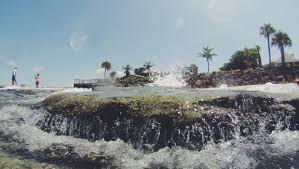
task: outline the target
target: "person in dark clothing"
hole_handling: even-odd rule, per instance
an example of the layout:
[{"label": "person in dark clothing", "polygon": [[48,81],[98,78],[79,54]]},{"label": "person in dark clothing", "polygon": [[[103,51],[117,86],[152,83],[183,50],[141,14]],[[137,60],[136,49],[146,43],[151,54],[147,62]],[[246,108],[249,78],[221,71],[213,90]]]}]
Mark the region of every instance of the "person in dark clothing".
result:
[{"label": "person in dark clothing", "polygon": [[16,66],[13,70],[12,75],[12,85],[16,86],[17,84],[16,75],[17,71],[17,67]]}]

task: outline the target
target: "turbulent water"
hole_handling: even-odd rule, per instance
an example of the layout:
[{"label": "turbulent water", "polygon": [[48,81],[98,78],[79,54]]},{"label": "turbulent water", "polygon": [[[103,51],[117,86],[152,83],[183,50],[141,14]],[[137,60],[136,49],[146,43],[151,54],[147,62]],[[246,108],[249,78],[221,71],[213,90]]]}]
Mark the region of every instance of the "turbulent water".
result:
[{"label": "turbulent water", "polygon": [[[238,126],[240,119],[233,117],[230,119],[232,124],[235,124],[233,139],[224,139],[217,142],[211,141],[206,142],[200,150],[194,150],[180,146],[174,146],[166,147],[153,151],[146,151],[120,139],[109,141],[103,139],[90,141],[86,139],[60,134],[53,132],[46,132],[40,129],[38,122],[45,118],[48,113],[41,110],[32,110],[32,105],[55,93],[67,92],[88,95],[93,95],[104,98],[113,97],[154,95],[177,96],[188,98],[197,97],[217,97],[237,95],[246,91],[252,91],[250,95],[265,95],[273,97],[279,100],[299,98],[299,91],[297,87],[291,84],[288,86],[267,84],[262,86],[256,86],[240,88],[230,88],[223,86],[221,88],[201,90],[195,89],[163,87],[131,88],[100,88],[98,91],[92,92],[88,90],[71,89],[63,90],[50,89],[46,90],[22,89],[10,89],[0,90],[0,168],[94,168],[113,168],[136,169],[184,169],[195,168],[193,169],[244,168],[287,168],[292,169],[299,168],[299,133],[298,131],[288,127],[291,123],[286,115],[283,121],[275,124],[275,130],[269,132],[265,126],[267,119],[261,119],[258,124],[258,129],[251,135],[245,137],[237,126]],[[93,163],[90,161],[102,161],[99,163]],[[245,99],[244,104],[251,101]],[[189,137],[185,143],[188,144]],[[289,90],[281,90],[287,88]]]}]

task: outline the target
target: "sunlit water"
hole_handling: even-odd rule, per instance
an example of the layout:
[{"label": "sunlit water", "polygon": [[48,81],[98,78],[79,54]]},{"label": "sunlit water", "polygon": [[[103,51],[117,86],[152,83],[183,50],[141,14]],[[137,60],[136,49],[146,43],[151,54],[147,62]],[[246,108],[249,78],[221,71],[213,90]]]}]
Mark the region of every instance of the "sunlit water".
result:
[{"label": "sunlit water", "polygon": [[[224,85],[219,88],[209,89],[194,89],[171,87],[149,87],[141,88],[137,87],[127,88],[110,88],[112,87],[101,88],[97,91],[93,92],[89,90],[77,89],[45,89],[41,90],[29,89],[4,89],[0,90],[0,161],[3,156],[10,159],[5,162],[0,163],[0,168],[17,159],[29,165],[29,168],[37,164],[41,164],[46,168],[76,168],[76,166],[59,162],[42,160],[32,154],[46,149],[54,144],[61,144],[73,146],[75,151],[79,156],[83,156],[93,153],[98,153],[106,156],[113,157],[113,163],[108,168],[142,169],[149,168],[187,169],[192,168],[197,169],[240,168],[299,168],[299,132],[286,130],[282,131],[275,131],[271,133],[258,133],[250,138],[236,137],[235,139],[217,144],[211,142],[204,147],[202,151],[194,151],[185,149],[180,147],[164,148],[156,152],[145,152],[142,150],[134,149],[130,144],[126,143],[121,140],[111,141],[98,140],[94,142],[69,136],[59,136],[52,133],[48,133],[41,130],[35,126],[36,122],[43,116],[43,112],[31,111],[30,106],[55,93],[68,92],[79,94],[95,95],[101,98],[131,96],[160,95],[186,97],[216,97],[236,95],[245,91],[251,91],[256,94],[267,95],[286,99],[299,97],[299,91],[298,87],[291,84],[282,85],[266,84],[267,85],[230,88]],[[20,164],[21,168],[26,168],[25,165]]]}]

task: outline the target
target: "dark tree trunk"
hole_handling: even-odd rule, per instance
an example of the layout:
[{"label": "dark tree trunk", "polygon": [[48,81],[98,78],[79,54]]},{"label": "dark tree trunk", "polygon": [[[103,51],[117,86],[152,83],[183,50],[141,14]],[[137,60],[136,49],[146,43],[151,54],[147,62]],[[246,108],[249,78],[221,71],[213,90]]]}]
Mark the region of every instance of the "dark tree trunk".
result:
[{"label": "dark tree trunk", "polygon": [[258,55],[258,61],[259,67],[263,67],[262,66],[261,56],[259,52]]},{"label": "dark tree trunk", "polygon": [[208,74],[209,72],[209,66],[210,68],[209,64],[209,60],[207,58],[208,68]]},{"label": "dark tree trunk", "polygon": [[272,63],[271,58],[271,53],[270,42],[270,38],[268,35],[267,39],[268,43],[268,47],[269,59],[269,64],[271,67]]},{"label": "dark tree trunk", "polygon": [[283,44],[280,48],[281,54],[281,59],[282,63],[281,61],[283,67],[284,66],[286,65],[285,58],[284,48]]}]

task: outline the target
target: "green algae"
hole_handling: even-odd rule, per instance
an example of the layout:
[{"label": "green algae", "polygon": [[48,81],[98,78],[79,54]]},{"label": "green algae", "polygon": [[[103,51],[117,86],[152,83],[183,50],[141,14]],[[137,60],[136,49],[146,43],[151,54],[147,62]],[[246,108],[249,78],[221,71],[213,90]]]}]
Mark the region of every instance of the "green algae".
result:
[{"label": "green algae", "polygon": [[119,116],[123,114],[128,117],[133,118],[152,118],[161,119],[161,117],[168,119],[173,119],[179,122],[186,122],[195,121],[203,115],[212,110],[211,106],[204,107],[198,103],[197,99],[194,98],[190,99],[186,99],[178,97],[168,96],[140,96],[132,97],[110,98],[104,99],[98,98],[94,96],[67,96],[59,94],[60,95],[54,95],[47,98],[42,102],[47,111],[51,113],[57,113],[62,114],[66,116],[94,116],[98,115],[111,116]]}]

